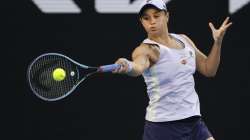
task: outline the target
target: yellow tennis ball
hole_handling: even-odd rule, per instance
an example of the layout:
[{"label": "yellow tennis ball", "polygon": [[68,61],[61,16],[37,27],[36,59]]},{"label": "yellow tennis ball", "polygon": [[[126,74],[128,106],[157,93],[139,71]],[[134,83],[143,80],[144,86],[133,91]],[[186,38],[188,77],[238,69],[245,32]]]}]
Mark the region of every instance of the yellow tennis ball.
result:
[{"label": "yellow tennis ball", "polygon": [[56,68],[53,72],[52,76],[53,74],[53,79],[56,81],[61,81],[65,79],[66,75],[66,73],[64,69],[60,68]]}]

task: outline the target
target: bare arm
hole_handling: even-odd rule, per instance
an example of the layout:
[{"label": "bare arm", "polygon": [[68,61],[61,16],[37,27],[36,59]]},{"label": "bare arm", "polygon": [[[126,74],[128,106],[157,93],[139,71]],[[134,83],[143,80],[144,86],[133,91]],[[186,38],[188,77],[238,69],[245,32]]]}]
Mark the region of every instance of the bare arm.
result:
[{"label": "bare arm", "polygon": [[[133,51],[132,56],[132,61],[128,61],[127,59],[123,58],[119,58],[116,62],[117,64],[121,64],[123,66],[119,69],[114,71],[114,73],[121,73],[126,74],[130,76],[135,76],[133,77],[139,76],[148,68],[150,67],[150,51],[151,51],[147,45],[143,44],[142,44]],[[130,71],[129,68],[129,67],[131,67]]]},{"label": "bare arm", "polygon": [[221,49],[223,38],[228,27],[230,27],[232,23],[230,21],[229,23],[229,18],[227,17],[219,29],[215,29],[212,23],[210,21],[209,25],[212,31],[212,33],[214,41],[212,48],[208,56],[204,55],[194,44],[191,39],[190,39],[186,36],[184,36],[192,45],[195,48],[196,52],[196,60],[197,70],[202,74],[208,77],[212,77],[215,76],[218,69],[220,63]]}]

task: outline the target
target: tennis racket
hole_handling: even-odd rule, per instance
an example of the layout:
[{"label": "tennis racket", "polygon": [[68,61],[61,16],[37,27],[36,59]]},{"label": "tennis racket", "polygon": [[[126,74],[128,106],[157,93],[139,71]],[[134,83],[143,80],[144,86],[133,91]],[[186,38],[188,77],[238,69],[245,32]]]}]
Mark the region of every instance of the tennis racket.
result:
[{"label": "tennis racket", "polygon": [[[47,53],[39,56],[32,61],[28,68],[27,73],[28,82],[31,89],[34,94],[41,99],[47,101],[56,101],[64,98],[70,94],[88,77],[96,73],[110,72],[122,66],[118,64],[102,65],[104,66],[94,67],[88,66],[81,64],[62,54],[56,53]],[[61,74],[61,79],[55,79],[55,75],[54,75],[56,70],[60,70],[57,73]]]}]

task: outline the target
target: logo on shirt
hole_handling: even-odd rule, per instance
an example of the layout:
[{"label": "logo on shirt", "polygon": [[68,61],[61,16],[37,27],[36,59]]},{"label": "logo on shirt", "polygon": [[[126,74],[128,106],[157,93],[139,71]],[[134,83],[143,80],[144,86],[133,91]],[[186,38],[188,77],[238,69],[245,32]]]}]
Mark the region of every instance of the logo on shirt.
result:
[{"label": "logo on shirt", "polygon": [[181,59],[181,64],[185,65],[187,62],[186,58],[185,60],[184,58],[182,61]]},{"label": "logo on shirt", "polygon": [[192,57],[194,57],[194,55],[192,51],[188,51],[188,55],[187,53],[186,56],[179,62],[184,65],[187,64],[187,60]]}]

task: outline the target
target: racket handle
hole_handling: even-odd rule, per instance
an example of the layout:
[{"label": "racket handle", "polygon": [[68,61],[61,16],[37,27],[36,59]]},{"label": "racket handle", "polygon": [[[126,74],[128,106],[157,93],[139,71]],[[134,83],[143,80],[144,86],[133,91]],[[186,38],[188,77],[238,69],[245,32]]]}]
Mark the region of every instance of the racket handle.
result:
[{"label": "racket handle", "polygon": [[109,64],[111,65],[106,65],[100,66],[98,71],[101,72],[111,72],[116,69],[120,68],[122,66],[119,64]]}]

